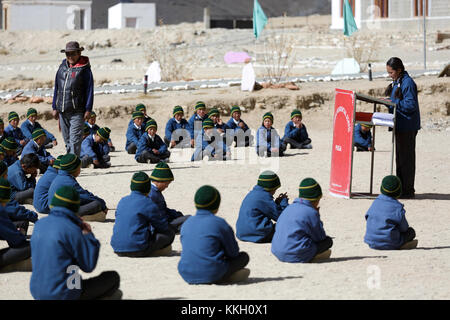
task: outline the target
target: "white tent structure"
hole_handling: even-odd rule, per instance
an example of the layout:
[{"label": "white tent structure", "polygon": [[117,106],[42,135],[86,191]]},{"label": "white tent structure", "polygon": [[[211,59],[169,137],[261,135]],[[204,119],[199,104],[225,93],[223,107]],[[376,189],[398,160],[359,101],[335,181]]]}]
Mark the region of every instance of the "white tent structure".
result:
[{"label": "white tent structure", "polygon": [[133,28],[137,29],[146,28],[154,28],[156,25],[156,7],[154,3],[118,3],[117,5],[113,6],[108,9],[108,28],[111,29]]}]

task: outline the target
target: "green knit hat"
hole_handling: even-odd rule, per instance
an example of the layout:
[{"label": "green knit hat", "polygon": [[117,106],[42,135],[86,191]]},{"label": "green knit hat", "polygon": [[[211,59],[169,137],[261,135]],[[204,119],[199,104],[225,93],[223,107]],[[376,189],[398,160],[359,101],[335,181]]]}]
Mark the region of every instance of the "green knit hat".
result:
[{"label": "green knit hat", "polygon": [[142,112],[146,111],[146,106],[144,104],[140,103],[136,105],[135,110],[136,111],[142,111]]},{"label": "green knit hat", "polygon": [[11,188],[10,184],[8,180],[3,178],[0,178],[0,202],[3,203],[7,203],[10,201],[11,193]]},{"label": "green knit hat", "polygon": [[0,154],[1,154],[5,155],[5,151],[1,145],[0,146]]},{"label": "green knit hat", "polygon": [[0,161],[0,177],[1,177],[6,173],[8,172],[8,167],[4,161]]},{"label": "green knit hat", "polygon": [[217,108],[213,108],[209,111],[208,116],[209,117],[213,115],[219,116],[220,113],[218,109]]},{"label": "green knit hat", "polygon": [[63,156],[64,155],[59,155],[55,160],[53,164],[53,168],[58,169],[60,169],[60,163]]},{"label": "green knit hat", "polygon": [[43,136],[47,136],[46,135],[45,131],[41,128],[38,128],[34,130],[32,134],[32,139],[36,141],[39,138]]},{"label": "green knit hat", "polygon": [[63,186],[58,188],[53,196],[51,201],[50,208],[57,207],[64,207],[72,211],[72,212],[77,213],[79,209],[80,205],[80,199],[79,192],[74,188],[70,186]]},{"label": "green knit hat", "polygon": [[200,101],[198,101],[197,103],[196,101],[195,110],[196,112],[199,109],[206,109],[206,106],[204,102]]},{"label": "green knit hat", "polygon": [[300,110],[296,109],[291,112],[291,118],[290,116],[291,120],[293,117],[300,116],[298,117],[302,118],[302,114]]},{"label": "green knit hat", "polygon": [[96,118],[96,114],[93,110],[92,112],[91,110],[90,115],[89,117],[92,118]]},{"label": "green knit hat", "polygon": [[301,181],[301,182],[299,186],[299,197],[305,199],[305,200],[314,201],[319,200],[322,196],[322,191],[320,186],[315,179],[311,178],[306,178]]},{"label": "green knit hat", "polygon": [[27,115],[26,113],[27,118],[28,118],[33,115],[36,115],[37,117],[37,110],[34,108],[29,108],[27,111]]},{"label": "green knit hat", "polygon": [[18,116],[17,112],[13,111],[9,113],[8,116],[8,122],[12,121],[14,119],[19,119],[19,114]]},{"label": "green knit hat", "polygon": [[380,188],[380,192],[385,195],[390,197],[397,198],[402,194],[402,186],[401,181],[397,176],[391,175],[387,175],[389,176],[384,177]]},{"label": "green knit hat", "polygon": [[159,182],[172,181],[174,180],[174,177],[170,168],[167,163],[163,162],[159,162],[155,167],[150,177],[151,180],[154,180]]},{"label": "green knit hat", "polygon": [[270,112],[266,112],[263,116],[263,122],[266,118],[270,118],[273,123],[273,114]]},{"label": "green knit hat", "polygon": [[207,185],[203,185],[205,186],[200,187],[195,194],[194,200],[196,208],[205,210],[214,211],[219,208],[221,200],[220,194],[218,190],[214,187]]},{"label": "green knit hat", "polygon": [[7,137],[0,144],[2,148],[6,151],[13,151],[17,149],[18,145],[16,141],[11,137]]},{"label": "green knit hat", "polygon": [[372,128],[372,125],[363,123],[361,123],[361,126],[364,127],[368,128]]},{"label": "green knit hat", "polygon": [[257,185],[262,187],[263,189],[267,191],[272,191],[278,189],[281,185],[280,179],[279,178],[277,174],[272,171],[268,170],[263,172],[259,175]]},{"label": "green knit hat", "polygon": [[81,161],[77,155],[73,154],[65,154],[60,160],[60,169],[66,171],[70,173],[76,171],[81,165]]},{"label": "green knit hat", "polygon": [[138,191],[144,194],[148,194],[150,192],[151,188],[151,182],[149,177],[145,172],[141,171],[140,171],[133,174],[130,185],[130,189],[133,191]]},{"label": "green knit hat", "polygon": [[145,126],[145,130],[146,132],[152,127],[156,128],[157,130],[157,122],[153,119],[149,119],[151,120],[148,120]]},{"label": "green knit hat", "polygon": [[213,128],[214,126],[214,122],[210,118],[206,118],[203,122],[202,124],[202,128],[204,129],[209,128]]},{"label": "green knit hat", "polygon": [[89,135],[90,133],[90,128],[85,122],[83,130],[83,135]]},{"label": "green knit hat", "polygon": [[141,111],[134,111],[132,114],[132,118],[133,120],[137,118],[144,118],[144,113]]},{"label": "green knit hat", "polygon": [[102,127],[97,130],[97,135],[98,135],[105,141],[107,141],[109,139],[111,130],[107,127]]},{"label": "green knit hat", "polygon": [[182,107],[178,105],[174,107],[173,110],[173,116],[174,116],[179,113],[185,114],[184,113],[184,111]]},{"label": "green knit hat", "polygon": [[232,106],[232,107],[230,111],[230,113],[232,116],[234,112],[238,112],[241,113],[240,107],[236,105]]}]

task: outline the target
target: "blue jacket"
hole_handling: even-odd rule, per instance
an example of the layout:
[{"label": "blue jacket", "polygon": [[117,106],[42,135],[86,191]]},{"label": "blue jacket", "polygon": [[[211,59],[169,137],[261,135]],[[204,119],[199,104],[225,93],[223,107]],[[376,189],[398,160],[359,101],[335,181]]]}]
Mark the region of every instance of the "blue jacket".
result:
[{"label": "blue jacket", "polygon": [[372,143],[372,136],[370,131],[364,133],[361,129],[361,124],[357,124],[355,127],[354,132],[354,144],[358,144],[362,146],[367,148],[371,147]]},{"label": "blue jacket", "polygon": [[264,151],[271,152],[272,147],[273,148],[277,148],[279,149],[281,144],[281,140],[276,129],[272,128],[268,130],[263,126],[262,126],[257,130],[256,139],[256,148],[257,154],[259,150]]},{"label": "blue jacket", "polygon": [[176,210],[168,208],[165,199],[163,195],[155,185],[151,184],[151,190],[149,196],[151,200],[158,208],[159,212],[161,212],[165,214],[169,222],[179,217],[183,216],[184,215],[180,212]]},{"label": "blue jacket", "polygon": [[48,193],[48,204],[50,204],[54,194],[60,187],[65,186],[69,186],[75,188],[79,192],[81,205],[87,204],[92,201],[99,201],[102,206],[102,210],[106,210],[106,204],[104,200],[96,196],[88,191],[84,189],[79,185],[77,181],[71,174],[64,170],[58,170],[58,173],[51,184]]},{"label": "blue jacket", "polygon": [[51,140],[51,141],[55,141],[56,139],[53,134],[42,128],[42,127],[36,120],[34,124],[32,124],[27,118],[27,120],[23,122],[21,126],[21,130],[23,134],[27,139],[32,140],[32,132],[37,129],[43,129],[46,134],[47,138]]},{"label": "blue jacket", "polygon": [[6,153],[5,156],[3,160],[6,164],[9,167],[13,165],[17,160],[18,162],[18,158],[17,155],[10,156],[6,156]]},{"label": "blue jacket", "polygon": [[289,121],[286,125],[285,127],[283,140],[286,138],[290,138],[300,143],[308,139],[309,138],[307,130],[305,124],[302,124],[302,126],[300,129],[296,127],[295,126],[293,122],[294,121]]},{"label": "blue jacket", "polygon": [[235,132],[240,129],[244,131],[244,132],[248,130],[249,130],[249,128],[247,124],[241,119],[240,119],[239,123],[244,123],[244,129],[243,129],[235,123],[234,119],[231,117],[226,124],[229,129],[233,129]]},{"label": "blue jacket", "polygon": [[182,246],[181,258],[178,264],[178,271],[181,276],[186,282],[191,284],[212,283],[221,279],[229,268],[229,259],[238,257],[239,252],[239,248],[232,229],[224,219],[215,215],[211,212],[207,210],[197,210],[196,215],[191,217],[184,222],[181,228],[180,239]]},{"label": "blue jacket", "polygon": [[152,155],[153,153],[152,149],[157,149],[161,155],[167,151],[167,147],[166,145],[160,137],[160,136],[156,134],[154,138],[154,141],[152,141],[148,134],[149,133],[144,133],[141,137],[138,144],[137,149],[135,156],[135,159],[139,159],[137,158],[145,151],[149,151]]},{"label": "blue jacket", "polygon": [[144,250],[148,247],[153,233],[159,233],[168,231],[168,222],[166,217],[151,200],[149,197],[137,191],[132,191],[130,195],[124,197],[119,201],[115,215],[115,223],[113,229],[113,234],[111,238],[111,246],[115,252],[134,252]]},{"label": "blue jacket", "polygon": [[14,248],[20,247],[27,242],[26,238],[22,233],[18,231],[14,224],[12,222],[9,216],[9,210],[6,209],[7,207],[0,206],[0,240],[7,241],[9,247]]},{"label": "blue jacket", "polygon": [[51,166],[49,166],[45,173],[38,179],[35,189],[33,197],[33,205],[38,212],[48,214],[50,211],[48,199],[48,195],[49,189],[53,181],[58,175],[58,170]]},{"label": "blue jacket", "polygon": [[128,127],[127,129],[126,136],[126,143],[125,150],[128,148],[131,143],[134,143],[136,146],[137,147],[140,139],[145,132],[143,128],[142,127],[138,128],[135,127],[137,126],[133,123],[135,122],[131,122]]},{"label": "blue jacket", "polygon": [[[178,129],[185,129],[189,134],[190,135],[191,134],[191,130],[189,124],[186,119],[182,118],[179,123],[174,119],[176,118],[171,118],[167,123],[165,129],[165,137],[170,141],[171,141],[173,132]],[[182,132],[177,132],[179,137],[183,136],[183,137],[187,136],[187,134]]]},{"label": "blue jacket", "polygon": [[25,207],[21,205],[15,200],[12,200],[7,203],[5,210],[12,222],[13,221],[29,221],[35,223],[38,219],[38,214],[33,211],[29,210]]},{"label": "blue jacket", "polygon": [[[418,99],[417,87],[413,79],[409,76],[407,72],[405,71],[402,76],[399,80],[393,82],[393,89],[390,98],[392,102],[396,103],[397,107],[396,112],[396,123],[395,127],[397,132],[413,131],[420,130],[421,127],[420,122],[420,113]],[[400,88],[402,91],[403,98],[402,100],[395,98],[395,93],[398,88],[398,84],[400,80],[401,83]],[[389,109],[392,114],[393,108],[391,106]]]},{"label": "blue jacket", "polygon": [[230,152],[230,148],[224,143],[222,139],[219,139],[220,135],[217,132],[210,137],[208,137],[203,129],[201,133],[196,135],[194,153],[192,154],[191,161],[200,161],[203,157],[201,153],[207,151],[213,156],[215,156],[216,150],[221,150],[223,154]]},{"label": "blue jacket", "polygon": [[[102,161],[104,156],[109,154],[109,148],[107,144],[108,143],[99,143],[95,142],[94,137],[93,135],[89,135],[82,141],[80,157],[88,156],[92,158],[93,160],[97,160]],[[105,144],[106,146],[108,148],[105,148]]]},{"label": "blue jacket", "polygon": [[318,211],[312,206],[310,201],[304,199],[296,198],[283,212],[277,222],[275,233],[272,240],[271,251],[280,261],[293,263],[300,262],[308,262],[317,254],[317,242],[322,241],[327,237]]},{"label": "blue jacket", "polygon": [[5,135],[5,136],[9,137],[13,137],[18,145],[21,146],[20,143],[21,140],[28,140],[24,135],[22,131],[19,127],[15,128],[10,124],[4,129]]},{"label": "blue jacket", "polygon": [[[76,266],[84,272],[92,272],[96,266],[99,254],[100,244],[93,234],[94,233],[83,234],[80,226],[82,221],[75,213],[64,207],[53,207],[48,216],[40,220],[35,224],[31,240],[32,262],[32,273],[30,281],[30,290],[34,299],[45,300],[71,300],[79,298],[83,288],[76,288],[75,273],[68,266]],[[72,284],[75,288],[70,288],[67,284]],[[82,281],[79,279],[81,287]]]},{"label": "blue jacket", "polygon": [[[191,139],[195,139],[196,138],[198,134],[202,132],[202,124],[204,120],[208,118],[207,114],[205,114],[204,118],[202,118],[195,113],[190,117],[190,118],[188,121],[189,129],[191,137]],[[196,130],[195,125],[196,122],[200,122],[196,124],[199,126],[198,130]]]},{"label": "blue jacket", "polygon": [[44,164],[45,165],[49,165],[49,161],[56,159],[45,149],[44,144],[43,146],[39,146],[34,140],[30,140],[25,146],[21,154],[22,159],[24,155],[34,153],[32,154],[36,154],[39,159],[40,163]]},{"label": "blue jacket", "polygon": [[274,225],[272,221],[277,221],[281,213],[288,205],[288,201],[285,197],[279,204],[276,204],[271,194],[259,185],[256,185],[246,196],[242,202],[236,224],[236,234],[237,238],[243,241],[256,242],[261,241],[273,231]]},{"label": "blue jacket", "polygon": [[17,192],[20,191],[24,191],[30,188],[35,188],[36,184],[36,179],[33,177],[27,178],[20,163],[20,160],[18,160],[8,168],[8,180],[11,185],[11,199],[14,199]]},{"label": "blue jacket", "polygon": [[365,216],[366,220],[366,233],[363,241],[368,244],[372,249],[391,250],[398,249],[404,242],[404,238],[401,233],[406,232],[409,226],[405,216],[404,206],[398,200],[383,194],[380,194],[373,202]]}]

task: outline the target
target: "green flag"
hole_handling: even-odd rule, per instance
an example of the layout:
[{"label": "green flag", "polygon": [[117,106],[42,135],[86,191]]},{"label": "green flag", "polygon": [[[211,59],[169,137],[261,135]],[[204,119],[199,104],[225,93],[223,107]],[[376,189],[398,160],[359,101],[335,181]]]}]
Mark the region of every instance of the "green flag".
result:
[{"label": "green flag", "polygon": [[265,26],[267,22],[267,18],[257,0],[254,0],[253,17],[253,31],[256,38],[258,38],[260,34]]},{"label": "green flag", "polygon": [[357,31],[357,26],[354,19],[352,11],[352,8],[349,3],[348,0],[344,0],[344,8],[343,12],[344,26],[344,35],[349,36],[354,32]]}]

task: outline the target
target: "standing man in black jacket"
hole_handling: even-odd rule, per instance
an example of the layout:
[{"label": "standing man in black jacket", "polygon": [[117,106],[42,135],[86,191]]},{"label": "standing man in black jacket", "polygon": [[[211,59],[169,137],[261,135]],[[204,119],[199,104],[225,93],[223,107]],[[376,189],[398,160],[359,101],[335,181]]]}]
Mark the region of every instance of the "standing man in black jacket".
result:
[{"label": "standing man in black jacket", "polygon": [[72,153],[80,156],[84,125],[84,121],[88,119],[93,106],[94,90],[94,82],[88,57],[80,55],[84,48],[80,47],[79,43],[75,41],[67,42],[66,48],[60,51],[66,54],[66,59],[63,60],[56,74],[52,108],[54,118],[59,120],[61,130],[66,147],[67,153]]}]

